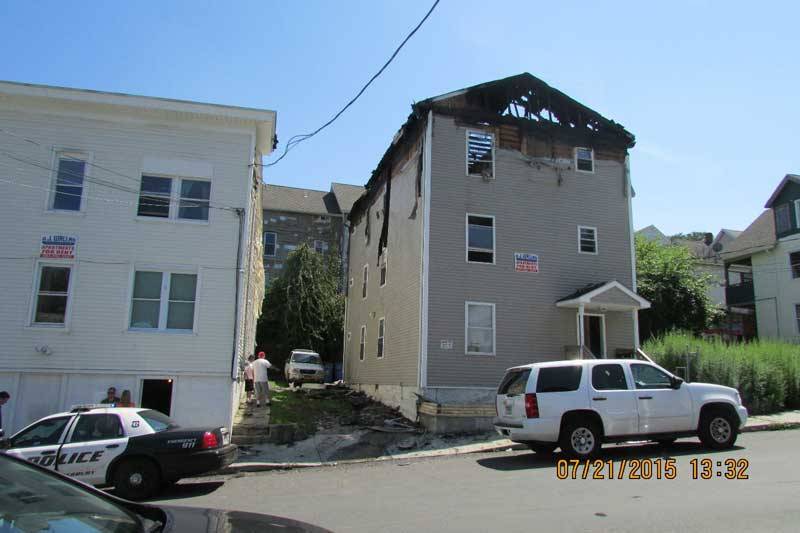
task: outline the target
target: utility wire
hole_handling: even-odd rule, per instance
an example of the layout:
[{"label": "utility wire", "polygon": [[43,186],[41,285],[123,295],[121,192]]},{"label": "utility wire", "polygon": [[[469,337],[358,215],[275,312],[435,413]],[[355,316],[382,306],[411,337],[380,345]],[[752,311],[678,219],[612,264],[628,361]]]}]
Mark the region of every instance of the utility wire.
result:
[{"label": "utility wire", "polygon": [[352,99],[328,121],[311,133],[296,135],[289,139],[282,154],[278,159],[263,166],[268,167],[274,166],[284,158],[294,146],[311,138],[329,126],[341,116],[351,105],[355,103],[366,90],[384,71],[394,59],[404,46],[419,29],[429,17],[441,0],[436,0],[426,14],[400,44],[385,63],[370,79]]}]

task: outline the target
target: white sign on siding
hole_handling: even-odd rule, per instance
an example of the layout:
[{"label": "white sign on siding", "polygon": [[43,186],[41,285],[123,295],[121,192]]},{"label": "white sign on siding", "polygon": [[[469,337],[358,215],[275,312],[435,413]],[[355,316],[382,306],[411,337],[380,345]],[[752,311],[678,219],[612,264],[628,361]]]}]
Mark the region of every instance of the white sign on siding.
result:
[{"label": "white sign on siding", "polygon": [[40,252],[40,258],[49,259],[75,259],[75,255],[77,240],[77,236],[59,235],[43,235],[41,239]]},{"label": "white sign on siding", "polygon": [[526,272],[539,273],[539,260],[538,255],[525,253],[515,253],[514,258],[515,272]]}]

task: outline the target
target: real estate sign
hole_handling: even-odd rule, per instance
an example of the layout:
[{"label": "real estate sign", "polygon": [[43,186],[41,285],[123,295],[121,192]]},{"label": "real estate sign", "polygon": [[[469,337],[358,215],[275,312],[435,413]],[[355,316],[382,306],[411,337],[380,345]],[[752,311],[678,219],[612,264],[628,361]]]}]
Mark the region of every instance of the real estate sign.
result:
[{"label": "real estate sign", "polygon": [[49,259],[75,259],[75,253],[77,241],[77,236],[61,235],[43,235],[41,240],[40,251],[40,258]]},{"label": "real estate sign", "polygon": [[526,272],[539,273],[539,260],[538,255],[525,253],[515,253],[514,258],[515,272]]}]

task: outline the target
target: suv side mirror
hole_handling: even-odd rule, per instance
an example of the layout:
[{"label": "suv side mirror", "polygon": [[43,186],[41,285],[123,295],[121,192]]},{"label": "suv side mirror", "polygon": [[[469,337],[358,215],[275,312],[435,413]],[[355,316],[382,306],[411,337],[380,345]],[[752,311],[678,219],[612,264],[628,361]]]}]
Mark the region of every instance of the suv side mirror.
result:
[{"label": "suv side mirror", "polygon": [[671,388],[676,390],[680,388],[684,380],[678,377],[672,376],[670,380],[671,382]]}]

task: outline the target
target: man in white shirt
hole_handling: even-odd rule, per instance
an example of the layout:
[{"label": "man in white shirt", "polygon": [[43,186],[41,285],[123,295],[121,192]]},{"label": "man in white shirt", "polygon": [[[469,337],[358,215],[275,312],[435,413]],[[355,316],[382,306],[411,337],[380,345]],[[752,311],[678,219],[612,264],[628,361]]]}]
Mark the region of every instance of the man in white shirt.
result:
[{"label": "man in white shirt", "polygon": [[256,403],[257,407],[260,407],[262,398],[266,406],[270,404],[268,382],[268,370],[272,365],[266,358],[266,353],[262,351],[258,353],[258,359],[252,363],[254,378],[254,384],[256,395]]}]

